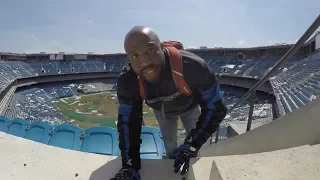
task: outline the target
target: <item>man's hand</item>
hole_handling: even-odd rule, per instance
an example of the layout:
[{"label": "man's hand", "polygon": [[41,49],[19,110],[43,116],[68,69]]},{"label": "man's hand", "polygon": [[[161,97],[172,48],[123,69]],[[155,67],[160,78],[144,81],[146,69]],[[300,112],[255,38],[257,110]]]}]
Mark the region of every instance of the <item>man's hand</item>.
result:
[{"label": "man's hand", "polygon": [[190,144],[186,143],[176,149],[173,154],[174,154],[175,158],[174,167],[174,172],[177,173],[183,165],[183,168],[181,172],[181,175],[183,175],[188,171],[189,167],[190,158],[193,157],[197,157],[198,151],[199,150],[195,148],[190,146]]},{"label": "man's hand", "polygon": [[109,179],[112,180],[140,180],[140,176],[139,171],[134,170],[136,169],[130,168],[123,168],[114,176],[116,177]]}]

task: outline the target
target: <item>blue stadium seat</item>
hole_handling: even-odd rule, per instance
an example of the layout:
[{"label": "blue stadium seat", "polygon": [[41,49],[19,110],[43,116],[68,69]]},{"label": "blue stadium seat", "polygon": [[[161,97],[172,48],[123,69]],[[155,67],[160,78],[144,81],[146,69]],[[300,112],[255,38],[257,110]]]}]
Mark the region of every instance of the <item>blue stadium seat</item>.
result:
[{"label": "blue stadium seat", "polygon": [[160,130],[155,128],[143,126],[141,131],[141,135],[142,143],[140,147],[140,157],[143,159],[162,159],[162,156],[165,151],[162,139],[161,140],[161,135]]},{"label": "blue stadium seat", "polygon": [[101,154],[108,155],[118,156],[120,155],[118,145],[118,138],[117,131],[116,129],[105,126],[102,126],[98,127],[94,127],[90,128],[85,131],[85,136],[83,139],[81,146],[80,151],[85,152]]},{"label": "blue stadium seat", "polygon": [[35,141],[40,143],[47,144],[48,141],[50,137],[50,131],[54,128],[46,122],[36,121],[32,123],[31,124],[28,128],[26,133],[24,136],[24,138]]},{"label": "blue stadium seat", "polygon": [[4,116],[0,116],[0,131],[2,132],[6,132],[7,128],[8,128],[8,124],[9,124],[11,120],[8,118]]},{"label": "blue stadium seat", "polygon": [[50,145],[58,147],[67,149],[74,150],[78,151],[80,148],[81,141],[80,137],[83,132],[84,132],[83,129],[79,128],[79,127],[68,124],[61,124],[57,126],[56,126],[51,133],[52,135],[48,142],[48,145]]},{"label": "blue stadium seat", "polygon": [[12,121],[11,121],[7,130],[6,133],[20,137],[23,137],[26,131],[26,127],[30,125],[31,124],[27,121],[19,118],[16,118]]},{"label": "blue stadium seat", "polygon": [[310,99],[309,99],[301,92],[295,89],[293,90],[304,103],[306,103],[310,102]]}]

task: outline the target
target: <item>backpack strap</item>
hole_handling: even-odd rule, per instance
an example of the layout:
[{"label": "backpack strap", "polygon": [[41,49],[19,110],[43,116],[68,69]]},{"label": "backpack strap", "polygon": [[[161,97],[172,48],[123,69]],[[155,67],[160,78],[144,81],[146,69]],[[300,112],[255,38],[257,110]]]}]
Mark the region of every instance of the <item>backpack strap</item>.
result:
[{"label": "backpack strap", "polygon": [[192,92],[185,80],[183,74],[183,64],[179,51],[174,47],[165,47],[168,49],[169,53],[169,58],[173,79],[176,85],[181,91],[184,94],[188,96],[192,95]]},{"label": "backpack strap", "polygon": [[143,85],[142,79],[141,79],[139,75],[138,78],[140,89],[140,96],[142,99],[143,101],[145,98],[145,91]]}]

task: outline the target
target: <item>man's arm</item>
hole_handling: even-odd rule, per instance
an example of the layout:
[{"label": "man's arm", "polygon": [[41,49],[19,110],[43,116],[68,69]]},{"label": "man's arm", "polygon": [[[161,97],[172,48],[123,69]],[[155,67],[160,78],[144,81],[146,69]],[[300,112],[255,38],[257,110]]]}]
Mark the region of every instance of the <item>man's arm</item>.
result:
[{"label": "man's arm", "polygon": [[139,85],[138,81],[134,77],[133,73],[129,71],[120,75],[118,79],[117,86],[117,93],[119,106],[118,109],[118,120],[117,127],[119,135],[119,147],[121,152],[122,160],[122,166],[125,168],[129,168],[131,167],[137,170],[141,169],[140,148],[140,138],[142,122],[143,117],[142,114],[142,100],[139,94]]},{"label": "man's arm", "polygon": [[220,85],[218,80],[215,74],[206,62],[203,66],[204,66],[203,71],[201,71],[198,82],[197,87],[198,92],[200,97],[201,115],[200,115],[195,129],[193,129],[186,139],[187,142],[191,142],[191,146],[200,149],[202,146],[214,132],[216,132],[221,122],[225,117],[227,112],[227,109],[223,102],[222,95],[220,91]]}]

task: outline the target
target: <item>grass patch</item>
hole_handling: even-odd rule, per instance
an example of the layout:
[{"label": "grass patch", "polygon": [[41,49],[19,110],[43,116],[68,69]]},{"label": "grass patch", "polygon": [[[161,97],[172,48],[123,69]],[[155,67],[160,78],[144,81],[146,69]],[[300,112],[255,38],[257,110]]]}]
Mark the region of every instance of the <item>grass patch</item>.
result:
[{"label": "grass patch", "polygon": [[69,111],[64,111],[63,114],[69,118],[67,119],[72,119],[82,121],[80,122],[84,122],[89,119],[84,115],[80,114],[79,114],[75,112]]}]

